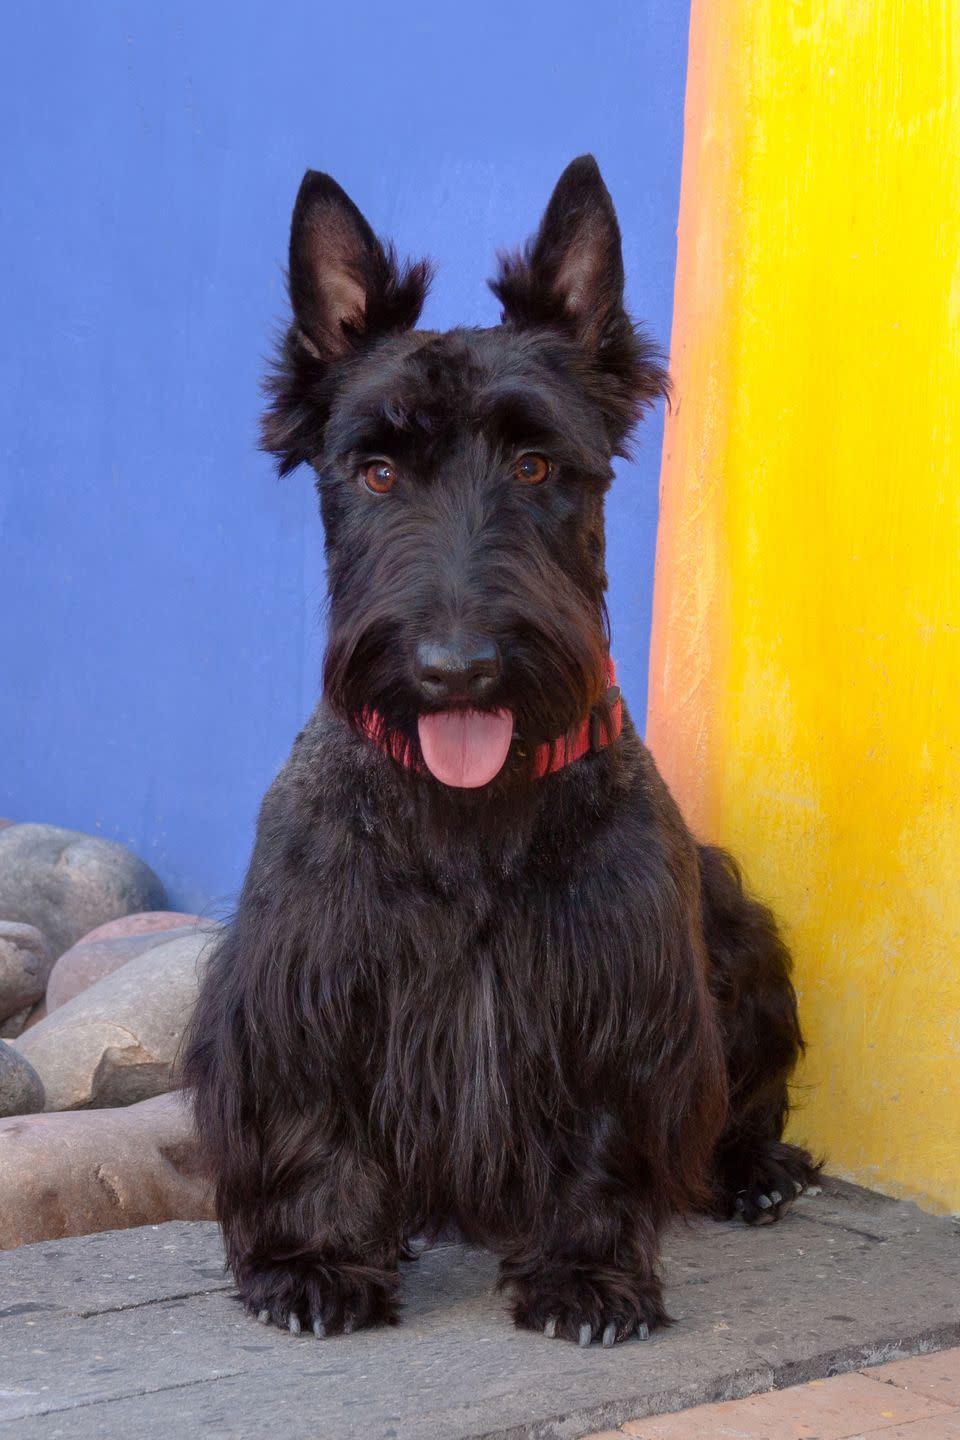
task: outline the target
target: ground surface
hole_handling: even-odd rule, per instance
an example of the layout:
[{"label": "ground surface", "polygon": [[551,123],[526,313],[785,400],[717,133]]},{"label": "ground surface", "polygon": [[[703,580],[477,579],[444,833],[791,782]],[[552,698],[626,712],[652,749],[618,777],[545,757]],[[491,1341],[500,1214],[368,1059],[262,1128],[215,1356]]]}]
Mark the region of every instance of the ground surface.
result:
[{"label": "ground surface", "polygon": [[628,1421],[621,1428],[594,1433],[585,1440],[623,1440],[624,1435],[640,1440],[960,1440],[960,1348],[953,1348],[784,1389],[665,1415]]},{"label": "ground surface", "polygon": [[[494,1290],[495,1264],[490,1256],[452,1245],[439,1247],[407,1268],[405,1322],[397,1329],[320,1341],[260,1327],[242,1314],[223,1275],[218,1234],[212,1225],[174,1224],[30,1246],[0,1257],[0,1438],[89,1440],[93,1437],[195,1435],[241,1440],[270,1433],[286,1440],[460,1440],[480,1436],[570,1440],[653,1415],[850,1371],[960,1343],[960,1225],[924,1215],[913,1207],[832,1182],[821,1197],[804,1197],[781,1225],[762,1229],[706,1224],[672,1232],[665,1250],[669,1306],[678,1324],[648,1341],[588,1350],[514,1331]],[[851,1433],[808,1426],[783,1433],[811,1437]],[[712,1423],[694,1432],[708,1440],[730,1433]]]}]

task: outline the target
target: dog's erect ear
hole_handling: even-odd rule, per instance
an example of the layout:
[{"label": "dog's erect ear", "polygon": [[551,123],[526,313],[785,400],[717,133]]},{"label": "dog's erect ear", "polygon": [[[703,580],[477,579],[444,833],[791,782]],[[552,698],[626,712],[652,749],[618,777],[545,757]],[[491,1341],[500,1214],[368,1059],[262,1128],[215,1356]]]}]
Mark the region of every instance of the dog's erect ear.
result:
[{"label": "dog's erect ear", "polygon": [[362,322],[366,309],[371,270],[380,249],[370,226],[343,190],[327,175],[308,170],[303,180],[293,210],[289,252],[289,288],[293,312],[308,346],[325,355],[341,355],[349,347],[344,322],[356,329]]},{"label": "dog's erect ear", "polygon": [[388,330],[411,328],[416,323],[424,300],[429,277],[426,264],[399,267],[393,250],[379,242],[365,218],[339,185],[330,176],[309,170],[303,178],[293,211],[289,258],[289,285],[294,316],[308,343],[324,357],[336,358],[346,353],[359,337],[380,334]]},{"label": "dog's erect ear", "polygon": [[[633,324],[624,307],[624,277],[620,231],[613,204],[594,157],[586,154],[571,162],[558,181],[537,232],[521,252],[501,256],[499,273],[490,286],[503,305],[503,321],[519,328],[554,328],[572,335],[590,353],[598,370],[621,387],[621,393],[609,396],[614,444],[620,445],[633,422],[650,402],[668,392],[669,382],[659,353]],[[632,406],[625,405],[628,391],[632,398]]]},{"label": "dog's erect ear", "polygon": [[549,324],[566,320],[587,344],[599,342],[604,325],[623,307],[624,278],[619,228],[613,204],[593,156],[586,155],[571,162],[558,181],[537,232],[521,254],[503,255],[499,274],[491,286],[504,306],[504,318],[522,325]]},{"label": "dog's erect ear", "polygon": [[430,282],[429,262],[400,264],[392,247],[379,240],[357,207],[330,176],[310,170],[305,174],[295,203],[291,226],[288,275],[293,320],[266,386],[271,403],[261,425],[261,446],[277,457],[281,475],[319,454],[331,399],[331,372],[339,362],[382,336],[415,326]]}]

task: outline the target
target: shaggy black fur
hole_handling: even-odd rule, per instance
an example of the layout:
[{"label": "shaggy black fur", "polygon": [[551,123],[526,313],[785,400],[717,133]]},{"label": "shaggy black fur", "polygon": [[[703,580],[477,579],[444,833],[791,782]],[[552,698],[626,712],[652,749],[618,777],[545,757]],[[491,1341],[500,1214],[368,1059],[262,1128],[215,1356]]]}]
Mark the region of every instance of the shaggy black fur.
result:
[{"label": "shaggy black fur", "polygon": [[[628,717],[619,740],[540,780],[532,772],[532,753],[606,707],[603,498],[634,421],[668,386],[659,358],[625,313],[618,223],[595,162],[584,156],[565,171],[528,250],[503,260],[494,287],[505,312],[498,328],[433,334],[414,330],[429,277],[425,264],[401,267],[332,179],[308,172],[294,210],[289,263],[293,321],[272,380],[263,441],[285,472],[304,460],[315,467],[327,542],[330,613],[324,697],[262,804],[256,846],[237,916],[209,964],[187,1048],[184,1080],[195,1089],[197,1126],[211,1166],[229,1260],[245,1305],[263,1319],[324,1334],[398,1318],[398,1264],[411,1238],[450,1223],[499,1253],[516,1323],[584,1342],[642,1335],[666,1319],[658,1270],[658,1236],[668,1217],[698,1209],[775,1219],[816,1172],[806,1152],[782,1143],[788,1078],[802,1045],[787,953],[768,911],[746,896],[730,858],[693,840]],[[440,705],[425,689],[417,658],[423,640],[463,645],[484,642],[497,661],[483,704],[513,711],[516,735],[502,773],[480,790],[453,789],[388,757],[362,733],[363,714],[375,709],[417,760],[419,715]],[[398,478],[389,493],[373,494],[363,481],[371,461],[389,460]],[[533,452],[551,463],[544,483],[524,483],[516,457]]]}]

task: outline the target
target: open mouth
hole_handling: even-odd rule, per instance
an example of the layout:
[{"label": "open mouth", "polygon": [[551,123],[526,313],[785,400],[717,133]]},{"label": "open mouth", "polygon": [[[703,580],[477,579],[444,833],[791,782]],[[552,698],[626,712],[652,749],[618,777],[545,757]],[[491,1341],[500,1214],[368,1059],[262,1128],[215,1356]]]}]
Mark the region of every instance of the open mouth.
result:
[{"label": "open mouth", "polygon": [[513,714],[507,710],[484,711],[462,708],[451,709],[423,714],[418,718],[418,731],[424,763],[434,778],[444,785],[457,788],[479,788],[493,780],[503,767],[510,749],[514,728]]}]

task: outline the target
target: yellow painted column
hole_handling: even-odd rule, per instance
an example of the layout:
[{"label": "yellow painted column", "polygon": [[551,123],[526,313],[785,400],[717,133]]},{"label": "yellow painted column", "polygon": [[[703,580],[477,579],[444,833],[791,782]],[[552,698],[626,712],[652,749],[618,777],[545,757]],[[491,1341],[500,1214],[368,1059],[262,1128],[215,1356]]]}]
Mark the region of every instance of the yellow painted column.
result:
[{"label": "yellow painted column", "polygon": [[942,1210],[960,1210],[960,0],[693,0],[672,366],[677,394],[665,438],[647,739],[697,833],[733,848],[755,889],[773,902],[794,946],[804,1024],[811,1042],[792,1130],[826,1152],[832,1171]]}]

